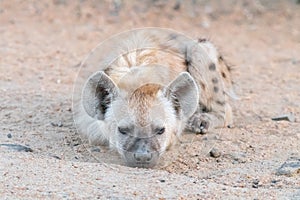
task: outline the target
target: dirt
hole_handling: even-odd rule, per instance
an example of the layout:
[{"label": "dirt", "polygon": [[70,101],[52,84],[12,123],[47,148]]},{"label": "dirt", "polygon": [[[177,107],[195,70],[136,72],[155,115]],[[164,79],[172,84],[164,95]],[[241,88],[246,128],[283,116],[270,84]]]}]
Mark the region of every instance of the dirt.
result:
[{"label": "dirt", "polygon": [[[0,199],[193,199],[300,199],[300,48],[300,5],[293,1],[189,1],[177,4],[181,1],[142,1],[138,3],[133,1],[118,3],[123,1],[35,1],[1,0],[0,5],[0,104]],[[232,128],[217,129],[205,135],[185,134],[177,145],[165,154],[160,166],[154,169],[141,169],[125,167],[116,153],[103,146],[95,147],[89,146],[85,138],[77,133],[72,117],[72,100],[73,88],[81,63],[93,48],[112,35],[127,30],[151,26],[170,28],[194,38],[208,37],[217,45],[224,56],[233,66],[233,74],[238,100],[232,100],[234,115],[234,124]],[[273,121],[272,118],[292,113],[296,121]],[[291,163],[287,169],[290,173],[277,173],[286,162]]]}]

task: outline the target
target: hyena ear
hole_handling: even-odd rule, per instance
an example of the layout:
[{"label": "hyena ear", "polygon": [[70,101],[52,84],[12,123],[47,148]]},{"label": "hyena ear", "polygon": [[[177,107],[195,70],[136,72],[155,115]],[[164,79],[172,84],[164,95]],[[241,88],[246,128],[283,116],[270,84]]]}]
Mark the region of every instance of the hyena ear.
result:
[{"label": "hyena ear", "polygon": [[165,91],[165,95],[171,100],[174,106],[174,108],[178,115],[184,115],[179,117],[189,118],[196,110],[198,106],[199,97],[199,93],[198,88],[194,80],[191,75],[187,72],[182,72],[176,79],[169,84]]},{"label": "hyena ear", "polygon": [[102,120],[104,119],[104,115],[111,102],[117,97],[119,93],[118,88],[114,83],[112,79],[107,76],[104,72],[100,71],[98,71],[89,77],[83,89],[82,96],[82,103],[84,108],[88,115],[92,117],[97,119]]}]

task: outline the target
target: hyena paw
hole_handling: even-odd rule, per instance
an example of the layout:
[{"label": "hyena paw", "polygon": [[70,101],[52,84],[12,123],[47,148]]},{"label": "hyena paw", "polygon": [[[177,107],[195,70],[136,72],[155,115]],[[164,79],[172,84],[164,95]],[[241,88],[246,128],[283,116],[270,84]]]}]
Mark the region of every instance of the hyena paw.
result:
[{"label": "hyena paw", "polygon": [[189,120],[187,124],[187,129],[193,132],[197,133],[204,134],[208,132],[211,126],[211,121],[209,117],[204,113],[196,113],[198,114],[194,114]]}]

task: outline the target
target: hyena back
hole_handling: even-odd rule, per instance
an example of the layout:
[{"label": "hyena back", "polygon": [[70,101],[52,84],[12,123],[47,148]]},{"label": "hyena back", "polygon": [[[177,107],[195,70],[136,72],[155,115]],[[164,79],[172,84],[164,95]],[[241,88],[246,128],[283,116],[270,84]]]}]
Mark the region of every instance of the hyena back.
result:
[{"label": "hyena back", "polygon": [[[161,154],[171,146],[185,129],[198,133],[205,133],[212,128],[228,126],[232,120],[231,108],[228,102],[228,96],[231,92],[232,83],[229,68],[212,43],[204,39],[193,41],[188,39],[181,35],[173,34],[165,35],[142,32],[131,37],[117,47],[119,56],[104,68],[90,76],[83,89],[80,110],[75,116],[81,130],[88,136],[90,143],[95,144],[101,144],[108,143],[119,152],[129,166],[144,167],[152,167],[156,165]],[[152,45],[158,48],[144,48]],[[127,53],[125,49],[133,49]]]}]

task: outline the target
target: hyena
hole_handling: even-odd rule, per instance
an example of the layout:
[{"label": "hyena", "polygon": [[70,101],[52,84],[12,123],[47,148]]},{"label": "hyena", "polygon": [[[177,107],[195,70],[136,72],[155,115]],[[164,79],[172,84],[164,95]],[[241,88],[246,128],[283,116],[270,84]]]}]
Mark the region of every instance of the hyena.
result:
[{"label": "hyena", "polygon": [[117,57],[108,64],[90,76],[83,87],[81,102],[77,106],[81,108],[75,115],[75,120],[79,126],[80,130],[86,134],[90,143],[95,145],[108,144],[117,150],[128,166],[137,167],[152,167],[157,164],[162,153],[172,145],[184,130],[200,133],[205,133],[213,128],[226,126],[231,124],[232,118],[231,108],[228,102],[228,96],[231,92],[232,85],[230,69],[213,44],[206,39],[192,40],[180,34],[174,33],[163,33],[152,31],[139,31],[124,39],[120,44],[115,46]]}]

